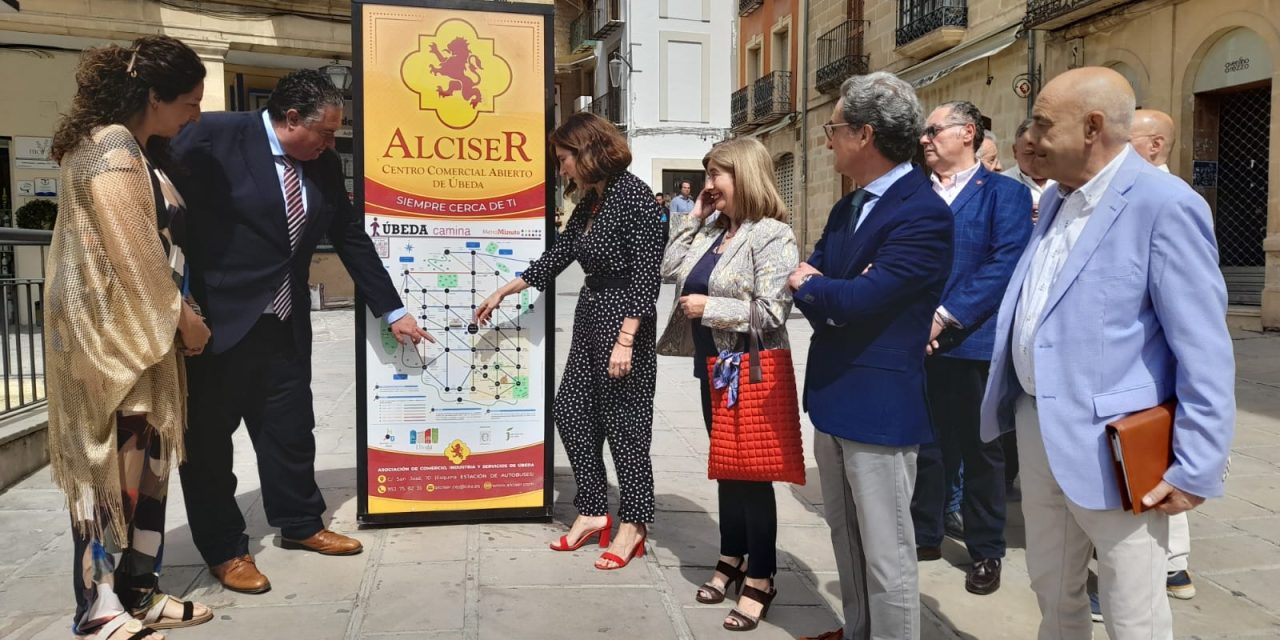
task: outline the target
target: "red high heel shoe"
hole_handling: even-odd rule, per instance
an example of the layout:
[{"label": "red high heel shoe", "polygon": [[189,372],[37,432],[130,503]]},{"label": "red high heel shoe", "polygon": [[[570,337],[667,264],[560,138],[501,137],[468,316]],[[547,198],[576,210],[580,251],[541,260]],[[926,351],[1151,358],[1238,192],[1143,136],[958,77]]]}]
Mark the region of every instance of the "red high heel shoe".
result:
[{"label": "red high heel shoe", "polygon": [[551,543],[549,546],[551,550],[564,552],[569,551],[575,551],[581,547],[593,536],[599,534],[599,547],[607,547],[611,539],[612,519],[610,515],[606,514],[606,524],[602,527],[585,532],[576,543],[570,545],[566,535],[562,535],[560,539],[557,543]]},{"label": "red high heel shoe", "polygon": [[608,567],[595,566],[600,570],[614,570],[624,568],[632,559],[643,557],[645,553],[645,543],[647,536],[647,530],[639,539],[626,559],[621,558],[616,555],[609,552],[605,552],[601,554],[600,559],[613,562],[616,566]]}]

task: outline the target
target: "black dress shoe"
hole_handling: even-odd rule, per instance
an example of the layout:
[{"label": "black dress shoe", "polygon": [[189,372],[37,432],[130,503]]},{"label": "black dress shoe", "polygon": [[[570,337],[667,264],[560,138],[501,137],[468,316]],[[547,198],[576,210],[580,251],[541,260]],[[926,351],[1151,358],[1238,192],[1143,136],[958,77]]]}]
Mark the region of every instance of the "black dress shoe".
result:
[{"label": "black dress shoe", "polygon": [[960,511],[954,511],[944,515],[944,529],[945,535],[954,539],[960,540],[964,540],[964,523]]},{"label": "black dress shoe", "polygon": [[931,561],[935,561],[942,558],[941,546],[917,546],[917,558],[918,562]]},{"label": "black dress shoe", "polygon": [[968,572],[966,579],[966,590],[977,595],[987,595],[997,591],[1000,585],[1001,565],[1001,559],[985,559],[975,562]]}]

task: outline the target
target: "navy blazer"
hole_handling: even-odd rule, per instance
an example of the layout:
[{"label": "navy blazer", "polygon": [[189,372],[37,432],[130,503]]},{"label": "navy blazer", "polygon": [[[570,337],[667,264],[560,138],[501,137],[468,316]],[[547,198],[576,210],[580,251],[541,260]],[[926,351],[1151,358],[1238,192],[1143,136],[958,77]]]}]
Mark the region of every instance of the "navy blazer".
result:
[{"label": "navy blazer", "polygon": [[978,170],[951,204],[955,225],[954,260],[950,276],[942,294],[941,304],[963,327],[949,330],[938,340],[943,344],[955,344],[941,353],[945,356],[987,362],[991,359],[995,326],[994,317],[1012,273],[1029,239],[1033,225],[1031,221],[1031,197],[1029,189],[1015,180],[991,172],[979,163]]},{"label": "navy blazer", "polygon": [[310,354],[311,336],[308,283],[312,254],[326,233],[369,308],[380,316],[403,305],[363,226],[363,217],[349,204],[339,157],[329,150],[315,160],[301,163],[307,199],[307,220],[296,251],[291,251],[283,197],[261,111],[206,113],[198,122],[185,127],[171,143],[176,163],[186,171],[172,177],[187,204],[189,235],[187,250],[193,295],[202,308],[212,332],[210,351],[221,354],[242,340],[263,313],[287,273],[291,279],[294,335],[300,354]]},{"label": "navy blazer", "polygon": [[945,202],[933,192],[929,181],[917,168],[891,185],[854,233],[851,226],[851,193],[833,207],[823,234],[808,262],[825,275],[811,278],[794,294],[795,305],[814,326],[804,385],[803,403],[817,430],[852,441],[885,446],[910,446],[932,441],[932,429],[925,391],[924,356],[933,316],[952,266],[953,217]]}]

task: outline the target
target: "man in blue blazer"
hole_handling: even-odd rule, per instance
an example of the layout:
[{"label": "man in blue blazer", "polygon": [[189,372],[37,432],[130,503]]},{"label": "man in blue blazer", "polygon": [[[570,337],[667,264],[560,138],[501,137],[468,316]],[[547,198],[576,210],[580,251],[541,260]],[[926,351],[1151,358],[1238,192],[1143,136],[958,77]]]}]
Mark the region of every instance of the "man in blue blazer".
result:
[{"label": "man in blue blazer", "polygon": [[923,346],[952,263],[952,212],[931,189],[927,178],[910,164],[921,131],[922,112],[912,87],[891,74],[880,72],[847,79],[825,130],[837,171],[863,186],[836,204],[813,254],[789,278],[796,304],[814,327],[804,386],[804,405],[815,426],[815,455],[839,574],[845,627],[822,637],[860,640],[871,637],[915,640],[920,636],[918,575],[909,505],[915,480],[917,446],[933,439],[925,393]]},{"label": "man in blue blazer", "polygon": [[[990,441],[1011,428],[1018,433],[1029,574],[1043,616],[1039,638],[1091,638],[1091,619],[1086,587],[1090,554],[1096,549],[1101,607],[1112,640],[1173,638],[1172,619],[1165,591],[1169,518],[1223,493],[1223,475],[1233,431],[1235,412],[1233,347],[1225,324],[1226,292],[1219,266],[1211,213],[1205,201],[1180,180],[1151,166],[1127,144],[1135,97],[1125,78],[1108,68],[1088,67],[1067,71],[1047,84],[1035,103],[1031,136],[1036,152],[1036,173],[1058,181],[1042,198],[1041,219],[1014,272],[998,313],[990,376],[981,411],[983,439]],[[1137,516],[1123,509],[1104,425],[1173,398],[1178,400],[1173,433],[1174,460],[1156,489],[1137,499],[1154,508]]]},{"label": "man in blue blazer", "polygon": [[236,477],[232,469],[232,436],[243,419],[252,439],[259,464],[263,507],[270,525],[280,529],[285,546],[338,556],[361,551],[358,540],[327,530],[322,520],[326,505],[314,478],[315,439],[311,389],[311,334],[308,280],[311,258],[321,237],[327,235],[373,313],[385,316],[394,335],[403,342],[431,339],[404,310],[399,296],[347,196],[339,157],[332,151],[335,130],[342,124],[343,96],[320,72],[304,69],[281,78],[264,111],[208,114],[199,123],[185,128],[173,142],[174,153],[187,173],[173,176],[187,202],[193,294],[205,314],[213,334],[207,353],[187,360],[189,383],[187,461],[180,470],[193,540],[214,576],[228,589],[250,593],[264,592],[271,586],[249,555],[245,524],[235,497]]},{"label": "man in blue blazer", "polygon": [[1006,505],[1003,449],[1000,443],[983,444],[979,431],[979,414],[994,338],[994,315],[1014,267],[1029,238],[1032,226],[1028,213],[1031,207],[1030,190],[1013,180],[989,171],[974,153],[983,144],[982,114],[972,102],[958,101],[941,104],[928,116],[921,142],[935,192],[952,207],[955,226],[955,250],[952,270],[933,320],[925,368],[936,441],[921,446],[912,509],[919,560],[940,559],[948,480],[959,476],[962,463],[964,472],[962,498],[963,538],[973,563],[966,574],[966,590],[977,595],[991,594],[1000,587],[1001,561],[1005,554],[1004,530]]}]

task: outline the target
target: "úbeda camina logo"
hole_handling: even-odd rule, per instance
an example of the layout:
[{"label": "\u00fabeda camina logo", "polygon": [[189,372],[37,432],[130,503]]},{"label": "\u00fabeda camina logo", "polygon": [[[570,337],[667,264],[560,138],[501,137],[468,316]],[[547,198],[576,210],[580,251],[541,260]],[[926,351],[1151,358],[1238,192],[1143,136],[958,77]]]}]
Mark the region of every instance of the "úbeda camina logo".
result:
[{"label": "\u00fabeda camina logo", "polygon": [[511,65],[495,52],[495,39],[481,37],[470,23],[459,19],[451,19],[442,23],[433,35],[418,35],[418,49],[406,57],[401,66],[401,77],[405,85],[419,97],[419,109],[434,112],[443,124],[454,129],[465,129],[474,123],[480,113],[494,113],[496,106],[495,100],[510,88],[512,77]]}]

